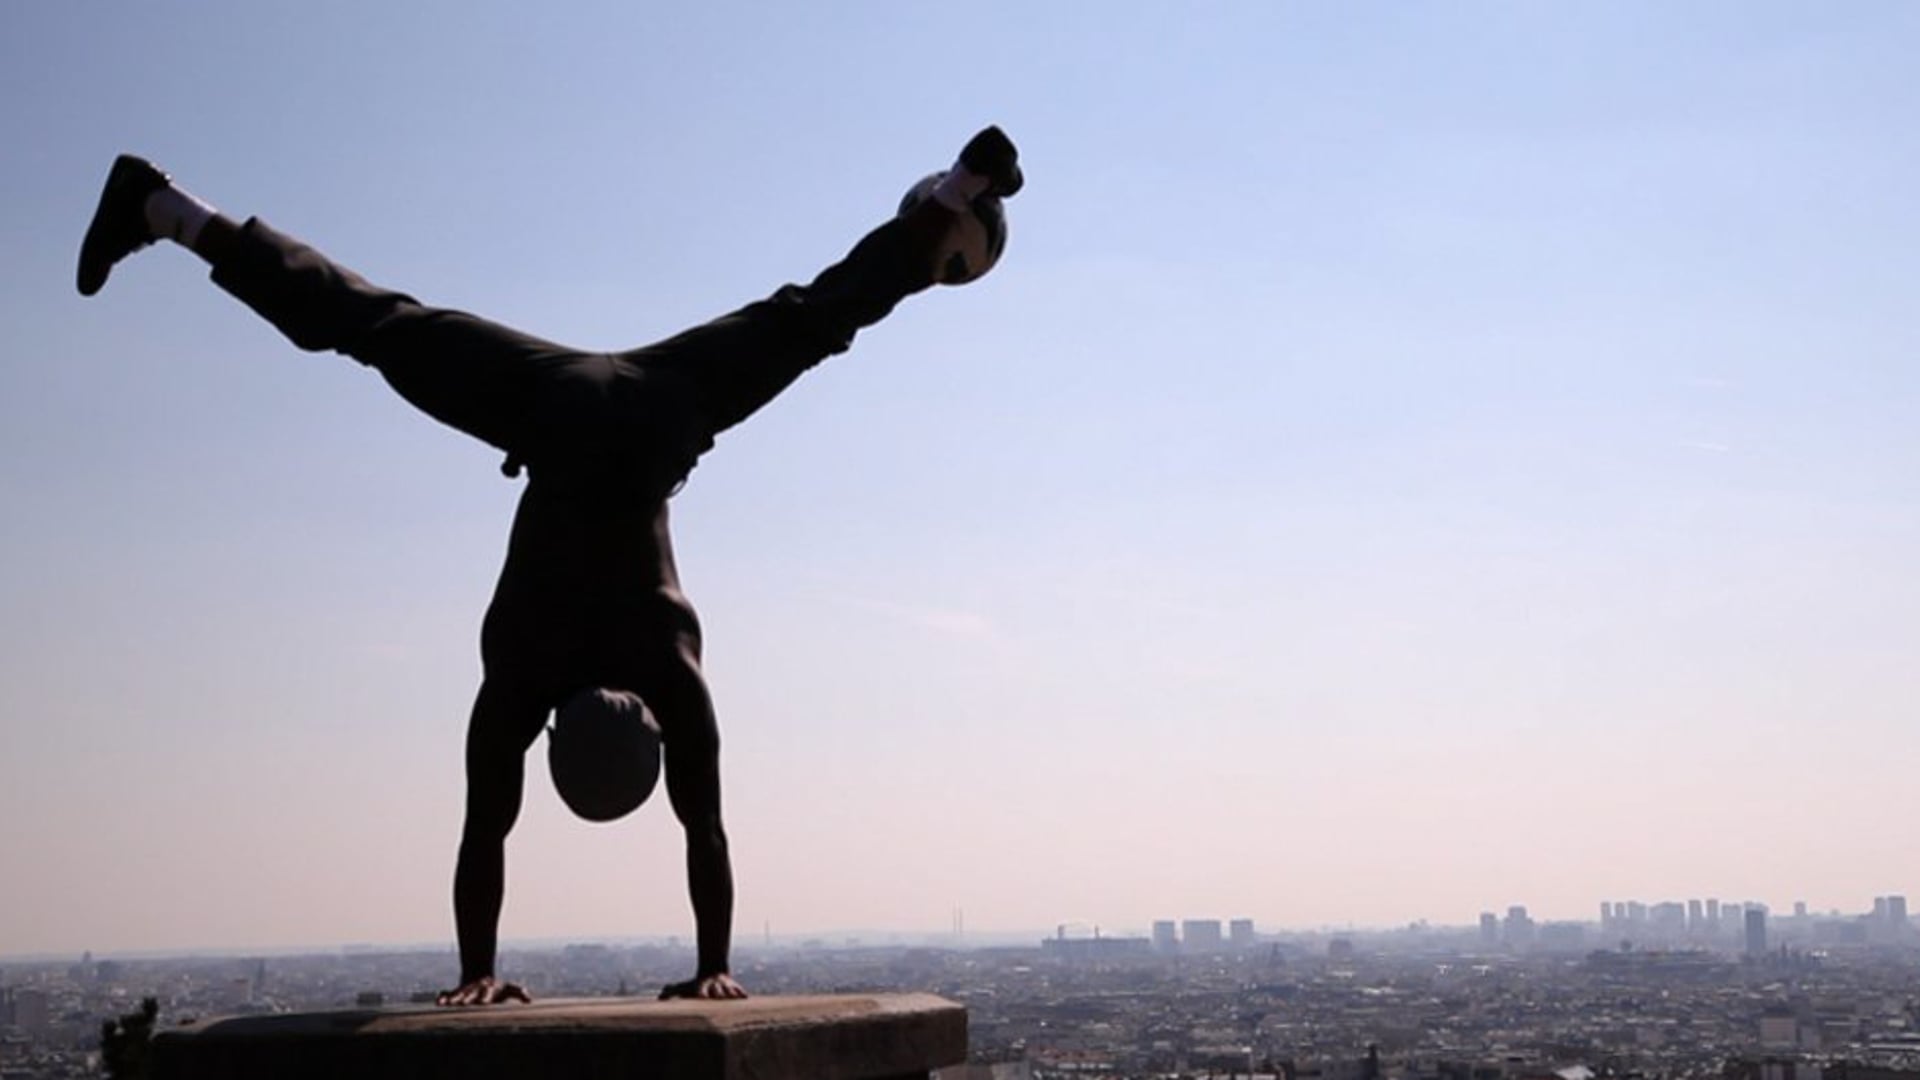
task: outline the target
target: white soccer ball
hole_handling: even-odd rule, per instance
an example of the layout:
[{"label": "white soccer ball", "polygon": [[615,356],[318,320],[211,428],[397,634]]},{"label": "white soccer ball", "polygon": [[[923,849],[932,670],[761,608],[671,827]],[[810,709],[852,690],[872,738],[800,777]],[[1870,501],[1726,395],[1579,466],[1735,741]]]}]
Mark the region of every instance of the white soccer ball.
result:
[{"label": "white soccer ball", "polygon": [[[1006,220],[1001,199],[992,195],[982,195],[971,202],[970,211],[956,215],[952,227],[944,238],[936,267],[935,279],[939,284],[958,285],[975,280],[992,269],[1004,249],[1007,236]],[[925,177],[912,186],[901,200],[898,213],[904,214],[932,195],[933,189],[944,176],[945,172],[936,172]]]}]

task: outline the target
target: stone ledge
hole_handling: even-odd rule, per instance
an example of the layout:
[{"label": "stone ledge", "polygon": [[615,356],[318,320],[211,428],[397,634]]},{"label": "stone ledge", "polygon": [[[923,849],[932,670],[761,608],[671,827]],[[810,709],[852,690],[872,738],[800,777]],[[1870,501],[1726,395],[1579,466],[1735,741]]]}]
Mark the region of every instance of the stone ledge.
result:
[{"label": "stone ledge", "polygon": [[933,1069],[962,1062],[967,1057],[965,1008],[932,994],[765,997],[736,1002],[648,1002],[629,999],[554,999],[523,1005],[462,1009],[410,1006],[208,1020],[157,1033],[153,1045],[154,1080],[354,1077],[369,1080],[418,1080],[441,1076],[472,1080],[536,1077],[642,1080],[877,1080],[925,1076]]}]

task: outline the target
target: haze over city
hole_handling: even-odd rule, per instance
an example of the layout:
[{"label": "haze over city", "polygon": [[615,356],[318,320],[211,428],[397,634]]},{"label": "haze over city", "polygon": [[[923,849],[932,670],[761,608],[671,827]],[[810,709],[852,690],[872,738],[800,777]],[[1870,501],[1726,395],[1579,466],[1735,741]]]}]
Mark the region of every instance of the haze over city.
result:
[{"label": "haze over city", "polygon": [[[299,354],[169,249],[131,261],[93,301],[73,295],[73,256],[110,160],[137,151],[234,215],[259,214],[386,284],[588,348],[640,345],[814,273],[985,122],[1018,139],[1027,171],[1004,263],[981,283],[915,298],[714,449],[673,504],[681,574],[702,615],[721,725],[739,934],[944,929],[958,906],[975,934],[1250,916],[1263,927],[1457,925],[1524,903],[1537,919],[1595,919],[1599,901],[1708,898],[1855,912],[1882,894],[1911,894],[1920,690],[1920,436],[1913,289],[1920,277],[1918,7],[1889,3],[1390,6],[880,5],[646,11],[615,3],[264,7],[227,0],[183,9],[0,8],[0,491],[0,955],[450,941],[448,890],[461,813],[461,737],[479,672],[476,639],[518,492],[492,451],[416,415],[372,374],[340,356]],[[575,821],[551,792],[539,744],[508,862],[507,939],[689,935],[680,835],[661,798],[614,827]]]}]

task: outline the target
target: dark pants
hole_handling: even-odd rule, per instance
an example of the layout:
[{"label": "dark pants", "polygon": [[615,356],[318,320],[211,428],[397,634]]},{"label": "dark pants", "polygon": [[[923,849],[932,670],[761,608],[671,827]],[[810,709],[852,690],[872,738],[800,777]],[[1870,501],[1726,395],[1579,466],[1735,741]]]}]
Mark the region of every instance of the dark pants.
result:
[{"label": "dark pants", "polygon": [[646,692],[663,657],[698,653],[698,625],[678,585],[666,524],[665,501],[717,435],[755,412],[822,359],[847,349],[858,330],[883,318],[904,296],[927,285],[921,250],[902,218],[883,224],[807,285],[784,285],[769,297],[655,344],[613,354],[571,349],[462,312],[431,307],[373,283],[254,218],[213,270],[213,280],[307,350],[334,350],[375,368],[403,396],[430,416],[501,449],[531,472],[482,639],[488,679],[553,705],[580,687],[598,685]]},{"label": "dark pants", "polygon": [[858,330],[883,318],[901,298],[918,288],[911,243],[897,220],[881,226],[806,286],[786,285],[767,298],[652,345],[613,354],[571,349],[462,312],[424,306],[411,296],[379,287],[255,218],[245,224],[237,250],[214,268],[212,279],[306,350],[335,350],[377,369],[411,404],[447,423],[574,487],[612,486],[640,496],[670,492],[717,435],[749,416],[822,359],[847,349]]}]

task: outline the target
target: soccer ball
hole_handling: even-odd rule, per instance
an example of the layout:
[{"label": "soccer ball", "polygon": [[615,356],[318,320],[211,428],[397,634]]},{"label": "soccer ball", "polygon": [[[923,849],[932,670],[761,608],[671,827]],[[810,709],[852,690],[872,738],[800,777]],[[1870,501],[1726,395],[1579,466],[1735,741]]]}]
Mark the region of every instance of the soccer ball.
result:
[{"label": "soccer ball", "polygon": [[[935,279],[939,284],[958,285],[972,281],[986,274],[997,263],[1006,243],[1007,229],[1003,205],[998,196],[982,195],[971,201],[970,211],[956,215],[953,226],[943,239],[936,267]],[[929,197],[945,173],[937,172],[925,177],[911,187],[900,202],[899,213],[904,214]]]},{"label": "soccer ball", "polygon": [[624,816],[644,803],[657,784],[661,766],[661,740],[658,726],[637,695],[626,691],[590,688],[577,692],[556,711],[549,733],[549,766],[556,792],[577,816],[592,822],[609,822]]}]

